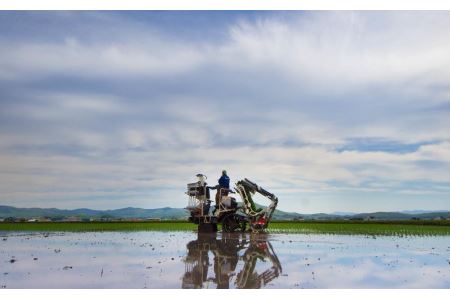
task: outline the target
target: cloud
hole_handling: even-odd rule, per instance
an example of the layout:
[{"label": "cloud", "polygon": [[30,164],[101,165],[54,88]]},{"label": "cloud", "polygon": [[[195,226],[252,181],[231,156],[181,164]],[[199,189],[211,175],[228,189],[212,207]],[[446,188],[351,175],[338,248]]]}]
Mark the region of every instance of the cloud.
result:
[{"label": "cloud", "polygon": [[[59,75],[77,75],[84,78],[107,77],[112,76],[119,77],[150,75],[155,75],[159,76],[187,72],[201,62],[201,57],[197,51],[184,48],[171,47],[148,44],[141,47],[136,47],[117,44],[103,46],[97,45],[88,45],[80,44],[76,39],[70,39],[60,44],[49,44],[2,45],[2,58],[0,62],[3,78],[19,78],[25,73],[36,78],[46,74]],[[161,48],[165,51],[154,51]]]},{"label": "cloud", "polygon": [[[298,210],[298,203],[309,203],[311,211],[383,209],[448,208],[443,199],[448,196],[450,147],[449,88],[450,41],[448,32],[449,18],[446,12],[276,12],[246,17],[227,16],[213,32],[209,31],[200,39],[189,20],[202,13],[208,23],[217,18],[207,12],[187,13],[178,25],[158,25],[154,11],[142,14],[70,13],[64,17],[56,13],[24,14],[24,21],[11,29],[3,29],[5,35],[0,38],[0,84],[2,109],[0,113],[0,154],[2,203],[19,205],[36,201],[39,205],[104,207],[137,206],[153,207],[167,204],[180,207],[184,185],[199,171],[212,177],[226,167],[235,179],[249,177],[282,195],[281,208]],[[380,202],[378,208],[371,200],[397,198],[396,202]],[[53,20],[58,26],[47,25],[42,19]],[[4,14],[0,22],[15,22]],[[40,29],[31,36],[34,26]]]},{"label": "cloud", "polygon": [[[368,85],[409,83],[418,77],[448,78],[448,65],[450,61],[446,54],[450,45],[446,40],[449,34],[444,29],[449,23],[440,12],[435,15],[415,13],[381,14],[348,12],[347,13],[314,13],[308,18],[302,18],[290,24],[271,20],[265,20],[256,24],[244,24],[233,29],[233,39],[249,60],[252,56],[256,62],[266,63],[271,62],[279,68],[292,73],[293,77],[310,78],[316,82],[345,88],[347,84],[353,88]],[[411,22],[419,16],[426,19],[413,26]],[[437,72],[430,76],[429,71]],[[432,17],[436,17],[431,23]]]}]

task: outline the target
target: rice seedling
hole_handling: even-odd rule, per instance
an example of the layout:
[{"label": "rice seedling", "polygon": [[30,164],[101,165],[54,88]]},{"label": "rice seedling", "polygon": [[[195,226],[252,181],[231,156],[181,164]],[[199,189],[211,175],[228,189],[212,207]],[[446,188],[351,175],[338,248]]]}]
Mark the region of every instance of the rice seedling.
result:
[{"label": "rice seedling", "polygon": [[[320,221],[303,221],[299,222],[285,221],[273,221],[269,226],[267,232],[273,234],[331,234],[362,235],[392,235],[396,236],[413,235],[421,236],[436,235],[450,235],[450,226],[446,223],[439,223],[431,222],[425,223],[401,222],[372,222]],[[8,223],[6,222],[0,223],[0,231],[66,231],[77,232],[100,231],[190,231],[194,232],[198,229],[196,225],[185,221],[135,222],[130,222],[123,221],[119,222],[62,222]]]}]

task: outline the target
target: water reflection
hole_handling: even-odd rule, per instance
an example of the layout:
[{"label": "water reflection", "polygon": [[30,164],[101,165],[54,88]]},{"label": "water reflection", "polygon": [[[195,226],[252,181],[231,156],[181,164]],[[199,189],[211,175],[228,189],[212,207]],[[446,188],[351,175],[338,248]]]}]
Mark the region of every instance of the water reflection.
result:
[{"label": "water reflection", "polygon": [[192,232],[93,232],[48,234],[44,233],[0,232],[0,288],[195,288],[450,288],[450,239],[446,237],[397,237],[387,236],[374,238],[370,236],[321,235],[292,234],[260,235],[223,235],[198,237]]},{"label": "water reflection", "polygon": [[256,238],[243,234],[224,234],[221,236],[200,234],[196,240],[191,241],[186,245],[187,249],[187,255],[185,258],[185,271],[182,281],[182,288],[202,288],[214,286],[219,289],[227,289],[231,287],[238,288],[261,288],[279,276],[282,271],[282,266],[270,242],[263,235]]}]

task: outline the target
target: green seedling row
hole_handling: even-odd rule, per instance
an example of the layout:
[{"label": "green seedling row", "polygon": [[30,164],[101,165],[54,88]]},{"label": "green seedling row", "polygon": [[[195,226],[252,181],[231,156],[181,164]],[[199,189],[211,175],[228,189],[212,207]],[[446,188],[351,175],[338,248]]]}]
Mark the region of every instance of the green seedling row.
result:
[{"label": "green seedling row", "polygon": [[74,232],[93,231],[185,231],[196,230],[197,226],[191,223],[185,222],[174,222],[169,222],[46,222],[38,223],[40,222],[32,223],[0,223],[0,231],[70,231]]},{"label": "green seedling row", "polygon": [[[450,225],[446,222],[423,222],[415,224],[411,222],[339,222],[335,221],[321,222],[298,222],[276,221],[271,223],[267,231],[269,233],[293,233],[325,234],[389,235],[401,236],[406,235],[418,235],[422,236],[435,235],[450,235]],[[77,232],[100,231],[196,231],[197,226],[191,223],[180,221],[163,221],[159,222],[68,222],[4,223],[0,223],[0,231],[60,231]]]}]

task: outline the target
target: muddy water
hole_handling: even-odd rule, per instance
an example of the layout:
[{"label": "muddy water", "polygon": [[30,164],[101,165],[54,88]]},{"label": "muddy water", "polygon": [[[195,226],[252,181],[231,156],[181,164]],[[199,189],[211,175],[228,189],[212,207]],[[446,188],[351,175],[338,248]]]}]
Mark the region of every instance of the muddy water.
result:
[{"label": "muddy water", "polygon": [[74,233],[46,233],[0,232],[0,288],[7,288],[450,288],[450,237],[375,237],[338,235],[282,234],[252,236],[248,235],[223,235],[198,237],[194,232],[136,232]]}]

